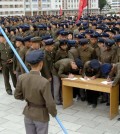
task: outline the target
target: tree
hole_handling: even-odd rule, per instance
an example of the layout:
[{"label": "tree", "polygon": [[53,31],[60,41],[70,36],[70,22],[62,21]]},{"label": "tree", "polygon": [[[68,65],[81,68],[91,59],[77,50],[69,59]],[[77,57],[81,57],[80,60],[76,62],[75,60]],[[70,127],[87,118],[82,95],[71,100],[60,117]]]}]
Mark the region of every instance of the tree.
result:
[{"label": "tree", "polygon": [[99,4],[100,12],[101,14],[101,12],[104,7],[104,6],[108,4],[107,1],[108,0],[99,0]]}]

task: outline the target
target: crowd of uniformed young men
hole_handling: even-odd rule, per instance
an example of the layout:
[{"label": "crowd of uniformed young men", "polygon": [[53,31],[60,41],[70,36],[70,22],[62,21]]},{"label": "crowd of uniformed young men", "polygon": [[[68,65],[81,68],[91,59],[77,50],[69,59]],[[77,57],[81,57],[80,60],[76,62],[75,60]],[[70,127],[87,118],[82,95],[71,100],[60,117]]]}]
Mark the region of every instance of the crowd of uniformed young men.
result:
[{"label": "crowd of uniformed young men", "polygon": [[[4,17],[0,17],[0,23],[3,29],[6,33],[8,37],[13,44],[21,58],[30,71],[30,67],[26,60],[26,55],[30,52],[34,50],[43,50],[45,55],[43,68],[41,72],[41,75],[48,79],[51,84],[51,91],[56,104],[61,106],[62,102],[61,78],[72,78],[76,75],[82,75],[86,80],[89,76],[90,79],[105,78],[109,81],[114,81],[112,85],[115,86],[119,82],[120,78],[120,21],[120,17],[116,16],[112,16],[92,15],[84,15],[80,20],[76,22],[76,18],[56,16],[52,15],[52,16],[28,16]],[[19,75],[25,73],[23,68],[12,51],[2,34],[0,34],[0,68],[2,71],[4,78],[5,88],[8,94],[12,96],[12,91],[11,86],[9,82],[9,73],[10,73],[14,87],[16,86],[16,82]],[[109,106],[109,95],[104,93],[82,89],[78,89],[76,94],[80,97],[82,101],[87,100],[88,104],[92,104],[94,108],[97,106],[98,97],[101,97],[101,103],[107,102],[105,103]]]}]

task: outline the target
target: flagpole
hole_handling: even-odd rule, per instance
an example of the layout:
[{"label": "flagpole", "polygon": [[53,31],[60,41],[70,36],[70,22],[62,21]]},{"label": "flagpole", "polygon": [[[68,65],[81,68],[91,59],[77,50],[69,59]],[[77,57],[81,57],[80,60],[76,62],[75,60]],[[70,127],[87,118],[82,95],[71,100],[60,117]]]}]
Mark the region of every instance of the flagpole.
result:
[{"label": "flagpole", "polygon": [[89,0],[87,0],[87,17],[89,14]]}]

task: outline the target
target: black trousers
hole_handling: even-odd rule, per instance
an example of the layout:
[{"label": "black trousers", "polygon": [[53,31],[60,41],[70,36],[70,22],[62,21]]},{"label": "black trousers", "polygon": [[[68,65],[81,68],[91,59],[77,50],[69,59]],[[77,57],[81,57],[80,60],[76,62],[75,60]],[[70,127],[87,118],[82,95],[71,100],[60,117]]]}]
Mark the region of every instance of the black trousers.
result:
[{"label": "black trousers", "polygon": [[99,95],[99,92],[90,90],[86,90],[87,96],[87,101],[92,104],[97,104],[97,100]]},{"label": "black trousers", "polygon": [[2,66],[2,71],[4,79],[4,80],[6,91],[9,90],[11,90],[11,86],[9,80],[10,80],[9,75],[10,73],[12,80],[14,88],[15,86],[16,88],[16,83],[17,81],[16,76],[13,72],[13,64],[7,64]]}]

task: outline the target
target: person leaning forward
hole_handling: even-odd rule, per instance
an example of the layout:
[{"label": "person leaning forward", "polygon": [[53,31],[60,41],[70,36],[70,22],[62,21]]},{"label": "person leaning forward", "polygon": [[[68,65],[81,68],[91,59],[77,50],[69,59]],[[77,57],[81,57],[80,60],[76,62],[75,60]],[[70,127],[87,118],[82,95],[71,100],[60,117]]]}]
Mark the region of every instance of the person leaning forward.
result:
[{"label": "person leaning forward", "polygon": [[24,122],[25,122],[26,134],[48,134],[48,129],[49,113],[54,117],[56,116],[57,112],[52,96],[50,89],[50,85],[49,81],[40,75],[40,72],[42,68],[43,64],[44,55],[43,51],[39,50],[34,50],[32,51],[26,55],[26,59],[29,64],[30,64],[31,68],[31,69],[30,73],[24,74],[19,76],[17,83],[15,92],[14,97],[17,99],[22,100],[26,100],[27,104],[24,109],[23,114],[25,115]]}]

